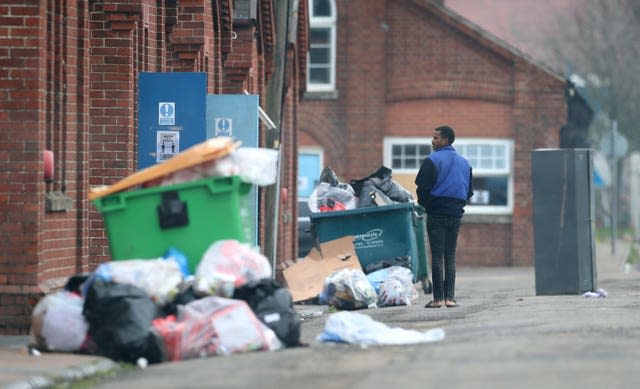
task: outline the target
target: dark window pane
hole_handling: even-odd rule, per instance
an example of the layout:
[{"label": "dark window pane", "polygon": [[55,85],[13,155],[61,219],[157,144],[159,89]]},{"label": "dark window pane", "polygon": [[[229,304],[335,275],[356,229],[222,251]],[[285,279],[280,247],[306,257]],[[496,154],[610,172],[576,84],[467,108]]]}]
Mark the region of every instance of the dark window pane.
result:
[{"label": "dark window pane", "polygon": [[329,69],[323,68],[312,68],[311,70],[310,68],[310,73],[309,77],[311,83],[329,83],[330,81],[330,74]]},{"label": "dark window pane", "polygon": [[416,146],[414,145],[406,145],[405,148],[405,154],[408,155],[414,156],[416,153]]},{"label": "dark window pane", "polygon": [[326,28],[311,28],[310,31],[310,42],[312,46],[315,44],[329,44],[331,35],[330,33],[330,29]]},{"label": "dark window pane", "polygon": [[418,166],[417,163],[417,159],[413,158],[406,158],[405,162],[406,168],[414,168]]},{"label": "dark window pane", "polygon": [[419,148],[419,155],[423,157],[428,156],[426,155],[430,154],[431,149],[429,146],[425,145],[421,145]]},{"label": "dark window pane", "polygon": [[402,149],[400,145],[393,145],[392,148],[392,156],[395,157],[400,156],[402,151]]},{"label": "dark window pane", "polygon": [[313,16],[320,17],[326,17],[331,16],[331,9],[329,0],[314,0],[313,3]]},{"label": "dark window pane", "polygon": [[469,203],[472,205],[507,206],[508,196],[507,197],[508,177],[501,176],[503,177],[473,177],[473,183],[474,195]]},{"label": "dark window pane", "polygon": [[312,48],[310,51],[310,56],[309,60],[311,61],[311,64],[329,64],[330,56],[330,52],[328,48]]},{"label": "dark window pane", "polygon": [[402,159],[398,158],[393,158],[392,161],[392,168],[402,168]]}]

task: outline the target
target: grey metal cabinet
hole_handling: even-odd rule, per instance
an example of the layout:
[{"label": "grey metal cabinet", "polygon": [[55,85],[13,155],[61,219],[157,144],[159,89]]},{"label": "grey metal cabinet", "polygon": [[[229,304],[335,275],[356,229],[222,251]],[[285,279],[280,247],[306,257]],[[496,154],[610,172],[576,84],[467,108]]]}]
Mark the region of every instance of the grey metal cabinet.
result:
[{"label": "grey metal cabinet", "polygon": [[595,261],[594,222],[594,202],[592,172],[593,168],[592,149],[537,149],[532,152],[532,176],[536,295],[578,294],[596,289],[597,278]]}]

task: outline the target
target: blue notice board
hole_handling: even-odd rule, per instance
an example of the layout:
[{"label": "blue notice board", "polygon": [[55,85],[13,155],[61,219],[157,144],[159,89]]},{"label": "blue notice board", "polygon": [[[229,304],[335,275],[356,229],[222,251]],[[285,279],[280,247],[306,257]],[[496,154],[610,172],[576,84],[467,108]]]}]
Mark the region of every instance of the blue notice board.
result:
[{"label": "blue notice board", "polygon": [[[259,114],[258,110],[259,102],[259,96],[255,95],[231,95],[227,94],[223,95],[208,94],[206,97],[206,134],[207,138],[222,136],[228,136],[242,142],[241,147],[259,147]],[[253,244],[258,245],[258,194],[257,187],[254,185],[248,196],[250,200],[249,208],[253,222]]]},{"label": "blue notice board", "polygon": [[207,74],[188,72],[160,73],[145,72],[140,74],[139,78],[138,107],[138,168],[142,169],[166,160],[194,145],[203,142],[207,138],[206,125],[206,98]]}]

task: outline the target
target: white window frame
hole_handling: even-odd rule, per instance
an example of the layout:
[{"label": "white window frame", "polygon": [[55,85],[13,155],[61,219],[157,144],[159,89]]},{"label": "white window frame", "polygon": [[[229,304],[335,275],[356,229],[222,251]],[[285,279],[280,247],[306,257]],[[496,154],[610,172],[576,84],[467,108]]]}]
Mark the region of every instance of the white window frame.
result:
[{"label": "white window frame", "polygon": [[426,145],[431,149],[431,142],[430,138],[420,137],[385,137],[383,140],[383,150],[384,158],[383,156],[384,166],[390,168],[394,172],[402,174],[417,174],[418,170],[417,169],[395,168],[393,166],[393,156],[392,154],[393,146],[398,145]]},{"label": "white window frame", "polygon": [[336,34],[337,14],[335,0],[325,0],[329,2],[331,10],[331,16],[327,17],[313,17],[313,6],[314,0],[309,0],[309,29],[318,28],[328,28],[330,31],[330,48],[329,77],[330,79],[328,83],[313,83],[310,81],[311,67],[311,62],[310,51],[307,56],[307,92],[327,92],[335,90],[336,68]]},{"label": "white window frame", "polygon": [[473,144],[497,146],[503,146],[506,148],[505,153],[505,166],[502,168],[481,168],[476,166],[470,161],[472,165],[474,178],[481,177],[502,176],[507,175],[507,206],[490,206],[474,205],[468,204],[465,208],[465,213],[472,214],[511,215],[513,211],[514,193],[513,182],[514,184],[513,157],[514,143],[512,139],[490,138],[457,138],[452,146],[465,146]]},{"label": "white window frame", "polygon": [[[513,169],[514,147],[514,141],[511,139],[497,138],[456,138],[453,145],[457,150],[469,145],[475,144],[482,145],[504,146],[506,148],[505,153],[505,166],[502,168],[483,169],[472,165],[474,177],[507,176],[507,206],[490,206],[474,205],[468,204],[465,208],[465,214],[492,215],[510,215],[513,213],[514,193],[514,173]],[[392,169],[393,173],[404,174],[417,174],[418,169],[397,169],[392,167],[392,147],[395,145],[402,145],[411,144],[422,145],[426,144],[431,145],[431,138],[419,137],[386,137],[383,141],[383,157],[384,165]]]}]

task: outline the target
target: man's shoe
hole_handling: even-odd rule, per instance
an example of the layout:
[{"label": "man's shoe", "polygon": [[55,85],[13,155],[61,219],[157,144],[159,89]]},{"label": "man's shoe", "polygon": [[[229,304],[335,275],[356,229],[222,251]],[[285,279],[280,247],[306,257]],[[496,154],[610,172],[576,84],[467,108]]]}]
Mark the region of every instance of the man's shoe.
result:
[{"label": "man's shoe", "polygon": [[439,300],[435,300],[431,301],[425,305],[425,308],[440,308],[443,306],[443,302]]}]

